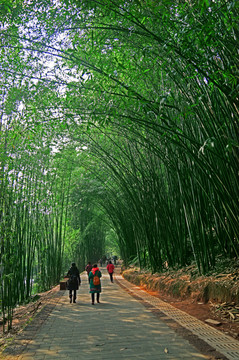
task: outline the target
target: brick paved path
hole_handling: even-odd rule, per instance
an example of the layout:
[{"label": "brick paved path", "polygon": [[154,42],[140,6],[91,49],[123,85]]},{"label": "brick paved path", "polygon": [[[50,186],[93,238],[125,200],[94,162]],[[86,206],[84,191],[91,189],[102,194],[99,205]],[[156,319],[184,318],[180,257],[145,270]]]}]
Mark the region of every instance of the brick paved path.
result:
[{"label": "brick paved path", "polygon": [[[170,360],[176,359],[189,360],[201,360],[210,358],[202,354],[186,340],[177,335],[172,328],[168,327],[166,323],[159,319],[155,315],[116,283],[110,283],[108,274],[103,269],[101,304],[91,305],[88,282],[86,276],[82,275],[82,284],[79,291],[76,304],[70,304],[67,291],[58,293],[64,295],[59,297],[55,307],[44,316],[44,308],[41,317],[36,317],[30,326],[19,335],[18,344],[13,353],[5,351],[6,360],[14,359],[23,360],[31,359],[38,360],[64,359],[77,360],[129,359]],[[31,336],[25,336],[30,330]],[[42,322],[39,326],[39,318]]]}]

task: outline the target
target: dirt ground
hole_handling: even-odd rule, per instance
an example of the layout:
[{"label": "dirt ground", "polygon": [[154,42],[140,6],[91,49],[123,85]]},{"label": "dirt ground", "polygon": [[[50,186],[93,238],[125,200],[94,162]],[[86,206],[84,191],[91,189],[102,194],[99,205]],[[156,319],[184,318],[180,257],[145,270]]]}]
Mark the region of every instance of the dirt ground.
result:
[{"label": "dirt ground", "polygon": [[204,322],[209,319],[217,321],[216,325],[207,322],[207,324],[226,334],[231,336],[239,341],[239,298],[238,294],[239,284],[239,261],[237,260],[226,265],[223,269],[217,269],[208,276],[197,276],[195,265],[174,271],[172,270],[159,274],[152,274],[146,271],[141,271],[135,267],[123,269],[123,276],[129,281],[140,287],[144,290],[166,302]]},{"label": "dirt ground", "polygon": [[37,300],[29,303],[25,305],[21,305],[14,310],[12,327],[8,334],[7,332],[3,333],[3,329],[2,322],[0,325],[0,353],[4,347],[8,345],[13,340],[15,336],[23,330],[34,318],[38,314],[46,307],[46,305],[54,306],[55,302],[58,301],[59,285],[46,292],[40,294]]},{"label": "dirt ground", "polygon": [[221,316],[220,317],[221,313],[215,313],[217,306],[220,306],[220,304],[209,302],[205,304],[201,302],[197,302],[189,298],[185,300],[176,299],[170,296],[165,294],[160,296],[158,292],[151,291],[145,290],[150,294],[160,298],[162,300],[169,303],[179,309],[191,315],[204,322],[208,319],[213,319],[220,323],[219,325],[215,325],[207,324],[221,331],[226,334],[231,336],[234,338],[239,340],[239,323],[232,320],[228,320]]}]

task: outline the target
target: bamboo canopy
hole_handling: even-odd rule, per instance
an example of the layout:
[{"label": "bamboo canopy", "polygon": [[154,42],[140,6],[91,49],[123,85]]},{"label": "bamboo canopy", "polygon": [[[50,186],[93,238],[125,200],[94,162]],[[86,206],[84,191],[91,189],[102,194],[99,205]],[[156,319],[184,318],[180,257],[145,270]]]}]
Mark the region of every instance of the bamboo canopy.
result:
[{"label": "bamboo canopy", "polygon": [[180,267],[196,262],[199,272],[206,274],[222,258],[236,259],[239,253],[238,188],[239,151],[238,144],[238,8],[235,1],[188,1],[154,0],[110,1],[45,0],[28,2],[7,0],[0,7],[0,71],[1,75],[0,122],[1,131],[0,146],[0,296],[2,317],[7,319],[10,329],[13,309],[16,305],[30,298],[33,293],[47,289],[59,282],[70,262],[74,260],[82,270],[89,260],[98,261],[108,249],[118,252],[126,265],[133,261],[153,272],[162,271],[165,266]]}]

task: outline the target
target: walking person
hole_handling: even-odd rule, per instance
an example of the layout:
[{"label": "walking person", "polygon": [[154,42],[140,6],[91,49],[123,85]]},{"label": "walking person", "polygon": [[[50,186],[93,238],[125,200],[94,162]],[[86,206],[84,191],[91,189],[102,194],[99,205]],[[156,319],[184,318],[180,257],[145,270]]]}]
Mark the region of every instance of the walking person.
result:
[{"label": "walking person", "polygon": [[72,292],[74,292],[73,295],[73,303],[76,303],[76,297],[77,291],[79,288],[80,283],[81,285],[81,280],[79,271],[74,262],[71,264],[71,268],[68,270],[67,277],[69,277],[68,281],[67,282],[67,287],[69,291],[70,304],[71,302],[72,304]]},{"label": "walking person", "polygon": [[118,259],[116,255],[115,255],[112,257],[114,265],[117,265],[117,259]]},{"label": "walking person", "polygon": [[88,280],[90,283],[89,274],[92,269],[92,267],[91,262],[88,262],[87,266],[85,268],[86,271],[88,276]]},{"label": "walking person", "polygon": [[90,289],[92,305],[94,305],[95,301],[95,292],[97,295],[96,294],[97,303],[100,303],[99,298],[100,300],[101,287],[101,283],[100,279],[102,275],[97,265],[98,264],[94,264],[92,269],[90,273],[89,272],[89,277]]},{"label": "walking person", "polygon": [[114,268],[115,268],[111,261],[110,260],[107,266],[107,270],[110,276],[110,280],[113,284],[113,276]]}]

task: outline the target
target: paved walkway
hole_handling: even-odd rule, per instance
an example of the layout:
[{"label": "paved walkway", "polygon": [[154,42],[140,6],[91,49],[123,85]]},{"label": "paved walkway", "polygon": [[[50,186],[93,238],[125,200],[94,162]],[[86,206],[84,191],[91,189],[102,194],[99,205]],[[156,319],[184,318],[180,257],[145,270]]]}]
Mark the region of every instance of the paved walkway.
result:
[{"label": "paved walkway", "polygon": [[101,304],[91,305],[88,283],[86,276],[82,275],[82,284],[79,291],[76,304],[69,304],[68,290],[63,293],[53,310],[36,332],[32,340],[30,340],[22,353],[7,358],[22,360],[33,359],[47,360],[56,359],[85,360],[122,359],[177,360],[199,360],[211,358],[202,354],[186,340],[181,337],[163,321],[158,318],[138,300],[133,297],[116,283],[110,283],[108,274],[103,269]]}]

